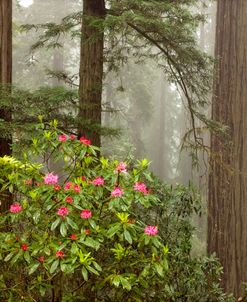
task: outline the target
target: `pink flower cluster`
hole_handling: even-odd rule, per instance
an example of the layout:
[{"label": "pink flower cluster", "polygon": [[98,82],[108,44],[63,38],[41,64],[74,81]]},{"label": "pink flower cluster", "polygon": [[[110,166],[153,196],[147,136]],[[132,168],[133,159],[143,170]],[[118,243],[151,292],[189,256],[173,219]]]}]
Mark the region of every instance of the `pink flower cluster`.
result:
[{"label": "pink flower cluster", "polygon": [[22,206],[17,202],[15,203],[13,203],[10,207],[10,212],[13,213],[18,213],[22,211]]},{"label": "pink flower cluster", "polygon": [[134,190],[137,191],[141,192],[145,194],[149,193],[148,192],[146,185],[143,183],[136,182],[134,186]]},{"label": "pink flower cluster", "polygon": [[23,251],[27,251],[28,249],[29,248],[27,244],[23,244],[22,243],[21,248]]},{"label": "pink flower cluster", "polygon": [[114,197],[118,197],[122,196],[124,192],[120,189],[122,188],[117,187],[111,192],[111,196]]},{"label": "pink flower cluster", "polygon": [[25,181],[25,184],[28,185],[32,185],[33,184],[33,180],[31,179],[29,179]]},{"label": "pink flower cluster", "polygon": [[66,202],[72,204],[73,202],[73,198],[71,196],[67,196],[65,199]]},{"label": "pink flower cluster", "polygon": [[56,253],[56,257],[61,258],[63,258],[65,254],[64,253],[63,251],[57,251]]},{"label": "pink flower cluster", "polygon": [[122,173],[126,173],[127,171],[127,166],[124,162],[120,162],[117,166],[115,170],[116,174],[118,172]]},{"label": "pink flower cluster", "polygon": [[72,234],[70,237],[70,239],[75,240],[77,239],[77,235],[76,234]]},{"label": "pink flower cluster", "polygon": [[156,226],[148,226],[144,229],[144,233],[150,236],[156,236],[158,233],[158,227]]},{"label": "pink flower cluster", "polygon": [[82,137],[78,140],[81,140],[79,141],[86,145],[91,145],[91,141],[84,137]]},{"label": "pink flower cluster", "polygon": [[90,210],[86,209],[84,210],[82,210],[81,215],[80,215],[82,219],[88,219],[92,217],[92,212]]},{"label": "pink flower cluster", "polygon": [[60,142],[64,142],[67,141],[67,136],[64,134],[60,135],[59,135],[58,139]]},{"label": "pink flower cluster", "polygon": [[56,175],[52,173],[48,173],[44,178],[44,183],[47,184],[57,184],[58,180],[58,175]]},{"label": "pink flower cluster", "polygon": [[72,184],[71,182],[66,182],[64,188],[64,190],[69,190],[71,188]]},{"label": "pink flower cluster", "polygon": [[[68,138],[65,134],[60,135],[58,136],[58,140],[61,142],[65,142],[69,139]],[[76,139],[76,136],[72,134],[70,136],[70,140],[73,141]]]},{"label": "pink flower cluster", "polygon": [[64,185],[64,190],[68,190],[73,189],[73,191],[79,193],[81,189],[79,185],[75,184],[74,186],[72,182],[66,182],[65,187]]},{"label": "pink flower cluster", "polygon": [[79,193],[80,191],[80,186],[76,184],[73,186],[73,191]]},{"label": "pink flower cluster", "polygon": [[63,217],[68,215],[69,214],[69,210],[65,207],[60,207],[57,212],[57,213],[59,216],[63,216]]},{"label": "pink flower cluster", "polygon": [[97,186],[104,185],[104,179],[101,177],[97,177],[92,181],[92,185],[93,184]]}]

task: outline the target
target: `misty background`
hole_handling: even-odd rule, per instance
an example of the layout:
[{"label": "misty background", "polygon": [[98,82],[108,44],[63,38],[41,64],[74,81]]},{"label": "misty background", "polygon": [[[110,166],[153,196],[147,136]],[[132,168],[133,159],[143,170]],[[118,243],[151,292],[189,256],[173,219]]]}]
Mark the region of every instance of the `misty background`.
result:
[{"label": "misty background", "polygon": [[[103,98],[103,111],[102,116],[103,126],[119,129],[121,135],[114,138],[102,138],[103,152],[108,155],[113,155],[123,160],[129,157],[146,158],[151,161],[151,168],[154,173],[167,183],[173,184],[178,182],[187,185],[191,181],[199,188],[205,198],[207,194],[207,169],[204,163],[204,155],[200,157],[199,167],[192,169],[192,162],[189,150],[180,151],[182,139],[186,132],[190,130],[189,115],[184,106],[182,97],[174,84],[168,82],[165,75],[154,60],[136,61],[134,54],[129,54],[127,63],[123,61],[122,65],[118,71],[110,70],[105,70]],[[77,88],[79,67],[80,43],[80,37],[60,36],[59,41],[63,47],[46,50],[42,48],[34,52],[30,49],[37,41],[40,33],[34,30],[27,32],[22,31],[20,25],[28,23],[39,24],[49,22],[59,23],[64,17],[74,12],[81,11],[83,1],[73,0],[22,0],[14,2],[13,13],[14,24],[13,29],[13,84],[19,87],[34,90],[42,86],[56,86],[65,85],[69,88],[73,89]],[[215,26],[215,4],[208,2],[206,7],[202,4],[199,11],[207,15],[206,22],[201,24],[197,31],[198,43],[202,49],[213,55]],[[194,245],[198,253],[205,249],[206,235],[206,220],[205,215],[195,222],[199,227],[195,237]],[[53,72],[58,73],[62,76],[64,73],[70,76],[64,81],[52,76]]]}]

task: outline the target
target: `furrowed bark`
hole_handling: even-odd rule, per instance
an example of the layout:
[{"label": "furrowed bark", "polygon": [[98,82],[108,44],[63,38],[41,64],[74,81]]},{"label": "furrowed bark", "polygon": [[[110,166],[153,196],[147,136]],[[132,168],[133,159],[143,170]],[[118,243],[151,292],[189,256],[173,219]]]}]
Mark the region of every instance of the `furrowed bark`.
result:
[{"label": "furrowed bark", "polygon": [[247,281],[247,189],[247,158],[246,154],[247,148],[247,56],[247,37],[246,33],[247,27],[247,0],[218,0],[217,24],[216,33],[216,57],[218,58],[217,75],[215,80],[212,110],[213,119],[217,120],[228,126],[231,144],[225,145],[219,137],[212,135],[211,140],[212,155],[211,158],[211,171],[209,179],[208,231],[208,253],[215,252],[224,267],[223,285],[226,291],[233,292],[236,298],[240,296],[240,284]]},{"label": "furrowed bark", "polygon": [[83,124],[79,123],[78,130],[78,136],[85,136],[91,140],[94,145],[100,146],[101,107],[102,86],[103,76],[103,60],[104,38],[104,32],[102,26],[93,24],[92,23],[93,18],[103,19],[105,15],[105,0],[83,0],[83,17],[81,31],[82,35],[81,42],[80,67],[79,103],[79,118],[83,119]]},{"label": "furrowed bark", "polygon": [[[12,1],[8,0],[1,0],[0,3],[0,89],[6,89],[10,92],[10,85],[12,81]],[[11,145],[12,141],[10,137],[5,137],[4,133],[3,135],[4,137],[0,137],[0,157],[7,155],[11,155]],[[5,212],[9,207],[11,203],[11,196],[6,192],[0,193],[0,200],[1,204],[0,209],[1,212]],[[11,111],[5,108],[0,108],[0,119],[9,122],[11,121]]]}]

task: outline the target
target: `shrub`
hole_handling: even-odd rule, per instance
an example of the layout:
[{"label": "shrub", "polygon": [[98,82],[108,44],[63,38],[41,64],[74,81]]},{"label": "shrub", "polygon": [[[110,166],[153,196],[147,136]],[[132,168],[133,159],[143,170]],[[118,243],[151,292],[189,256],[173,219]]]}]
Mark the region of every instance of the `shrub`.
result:
[{"label": "shrub", "polygon": [[199,208],[198,196],[192,188],[187,188],[179,185],[174,188],[168,185],[163,185],[148,172],[148,161],[144,159],[135,163],[111,161],[99,155],[99,149],[93,146],[88,139],[57,133],[56,122],[52,122],[48,130],[42,124],[37,127],[37,134],[30,147],[17,159],[6,157],[0,158],[0,179],[3,191],[7,189],[12,193],[14,199],[9,211],[0,216],[1,239],[0,258],[1,271],[0,286],[0,301],[7,301],[194,301],[228,301],[218,285],[220,274],[220,266],[214,258],[197,259],[190,256],[191,245],[190,241],[193,229],[190,222],[190,215]]}]

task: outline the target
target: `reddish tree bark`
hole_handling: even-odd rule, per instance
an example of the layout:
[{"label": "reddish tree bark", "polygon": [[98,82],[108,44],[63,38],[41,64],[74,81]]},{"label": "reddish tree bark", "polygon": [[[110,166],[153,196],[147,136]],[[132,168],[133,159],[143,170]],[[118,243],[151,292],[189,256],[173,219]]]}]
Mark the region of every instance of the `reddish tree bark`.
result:
[{"label": "reddish tree bark", "polygon": [[93,144],[100,147],[101,107],[102,88],[103,72],[103,61],[104,35],[103,28],[92,25],[92,18],[104,19],[105,15],[105,0],[83,0],[83,17],[81,31],[82,35],[81,42],[80,67],[79,105],[79,118],[83,119],[83,123],[78,125],[79,135],[86,136],[91,139]]},{"label": "reddish tree bark", "polygon": [[229,127],[230,141],[232,142],[226,146],[219,137],[212,135],[211,142],[212,151],[211,162],[211,171],[209,179],[208,231],[208,253],[216,252],[224,268],[223,285],[227,291],[234,292],[235,297],[241,296],[240,288],[241,282],[247,282],[247,190],[247,111],[247,37],[246,33],[247,27],[247,0],[218,0],[217,24],[216,33],[216,56],[218,59],[217,74],[215,82],[212,110],[213,119],[218,120]]},{"label": "reddish tree bark", "polygon": [[[6,89],[5,84],[11,84],[12,80],[12,1],[8,0],[1,0],[0,3],[0,79],[1,89]],[[8,139],[0,139],[0,156],[7,154],[11,154],[10,144],[12,140]],[[9,110],[1,109],[0,112],[0,118],[5,120],[10,121],[11,117],[11,114]]]},{"label": "reddish tree bark", "polygon": [[[0,3],[0,89],[7,89],[10,93],[10,85],[12,81],[12,1],[8,0],[1,0]],[[2,137],[0,137],[0,157],[6,155],[11,155],[11,147],[10,145],[12,141],[8,136],[4,136],[4,132]],[[5,212],[9,207],[11,203],[11,195],[7,192],[3,192],[0,196],[0,201],[1,205],[0,210],[1,212]],[[10,123],[11,119],[11,114],[10,110],[5,108],[0,108],[0,118]]]}]

